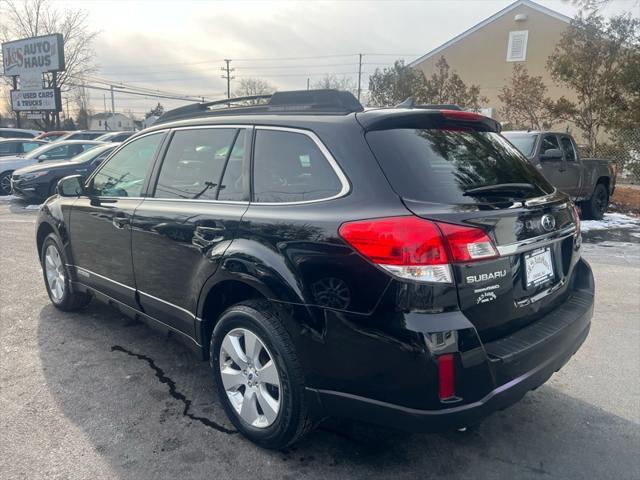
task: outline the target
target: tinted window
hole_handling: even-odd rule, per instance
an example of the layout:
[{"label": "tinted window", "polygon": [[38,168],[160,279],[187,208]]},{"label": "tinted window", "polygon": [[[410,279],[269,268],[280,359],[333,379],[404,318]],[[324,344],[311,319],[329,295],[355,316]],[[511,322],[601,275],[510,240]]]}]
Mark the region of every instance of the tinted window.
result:
[{"label": "tinted window", "polygon": [[561,139],[562,149],[564,153],[565,159],[568,161],[576,161],[576,154],[571,139],[567,137],[562,137]]},{"label": "tinted window", "polygon": [[99,196],[137,197],[141,195],[143,183],[149,169],[155,153],[163,137],[164,133],[157,133],[148,135],[137,140],[124,147],[106,162],[92,180],[92,193]]},{"label": "tinted window", "polygon": [[245,192],[248,192],[248,183],[245,173],[247,169],[245,167],[245,151],[246,131],[241,131],[236,140],[230,156],[225,168],[218,196],[218,200],[235,201],[240,201],[247,200]]},{"label": "tinted window", "polygon": [[25,142],[22,144],[23,152],[29,152],[34,149],[40,146],[41,145],[40,143],[30,142]]},{"label": "tinted window", "polygon": [[341,184],[334,170],[313,140],[305,134],[273,130],[256,130],[254,161],[254,199],[258,202],[287,202],[306,201],[332,197],[341,191]]},{"label": "tinted window", "polygon": [[18,149],[18,143],[16,142],[0,142],[0,155],[5,155],[17,153]]},{"label": "tinted window", "polygon": [[175,198],[212,200],[216,198],[217,189],[223,169],[238,130],[213,128],[209,129],[177,130],[174,134],[164,159],[158,180],[154,197],[159,198]]},{"label": "tinted window", "polygon": [[507,183],[525,183],[533,185],[533,190],[525,192],[518,192],[518,198],[529,198],[553,192],[553,188],[522,155],[518,150],[498,134],[489,132],[463,131],[428,129],[394,129],[369,132],[366,137],[385,174],[396,192],[403,197],[413,200],[453,204],[487,203],[498,198],[492,195],[490,199],[464,193],[469,189]]},{"label": "tinted window", "polygon": [[7,138],[32,138],[35,136],[34,135],[28,132],[20,131],[15,131],[9,130],[11,131],[0,131],[0,137]]},{"label": "tinted window", "polygon": [[545,153],[547,150],[552,149],[560,149],[557,138],[555,135],[548,135],[543,138],[543,139],[540,151],[541,153]]},{"label": "tinted window", "polygon": [[533,155],[535,145],[538,135],[524,134],[515,134],[507,132],[503,134],[516,148],[526,156],[529,157]]}]

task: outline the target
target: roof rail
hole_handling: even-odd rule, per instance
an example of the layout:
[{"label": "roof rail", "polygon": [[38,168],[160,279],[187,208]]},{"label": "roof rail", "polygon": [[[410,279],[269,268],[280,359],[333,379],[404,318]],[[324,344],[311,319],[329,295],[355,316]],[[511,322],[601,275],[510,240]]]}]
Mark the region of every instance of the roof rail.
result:
[{"label": "roof rail", "polygon": [[[314,113],[345,114],[363,111],[363,107],[351,92],[326,89],[321,90],[308,90],[277,92],[271,94],[239,97],[203,103],[197,103],[177,108],[164,113],[153,125],[170,121],[196,117],[263,113],[305,113],[310,114]],[[255,105],[236,105],[242,102],[268,99],[268,102]],[[209,108],[227,106],[227,108]]]},{"label": "roof rail", "polygon": [[415,97],[409,97],[399,104],[394,107],[397,108],[411,108],[424,109],[447,110],[463,110],[460,106],[453,104],[416,104]]}]

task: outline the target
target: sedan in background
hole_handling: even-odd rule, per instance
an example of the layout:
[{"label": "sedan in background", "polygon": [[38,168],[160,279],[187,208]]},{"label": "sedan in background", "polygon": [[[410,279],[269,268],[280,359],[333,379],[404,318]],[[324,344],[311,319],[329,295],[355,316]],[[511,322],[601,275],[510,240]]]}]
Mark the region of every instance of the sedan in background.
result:
[{"label": "sedan in background", "polygon": [[68,132],[56,141],[71,140],[94,140],[105,133],[104,131],[82,130],[78,130],[76,131]]},{"label": "sedan in background", "polygon": [[36,139],[43,140],[48,142],[52,142],[60,139],[64,136],[70,133],[69,131],[48,131],[50,132],[45,132],[37,136]]},{"label": "sedan in background", "polygon": [[119,143],[112,142],[99,145],[81,153],[67,161],[51,163],[41,163],[20,169],[15,171],[11,177],[12,193],[25,198],[43,200],[54,194],[58,182],[61,178],[71,175],[78,175],[87,176],[105,159],[109,156]]},{"label": "sedan in background", "polygon": [[15,170],[42,162],[48,162],[68,160],[80,153],[103,143],[89,140],[73,140],[69,141],[61,141],[45,144],[23,155],[0,157],[0,196],[11,194],[11,175]]},{"label": "sedan in background", "polygon": [[36,148],[47,143],[47,142],[35,139],[15,138],[4,140],[0,138],[0,157],[20,155],[27,153]]},{"label": "sedan in background", "polygon": [[33,138],[43,133],[44,132],[33,130],[13,128],[0,128],[0,138]]},{"label": "sedan in background", "polygon": [[111,142],[122,142],[124,141],[136,133],[137,132],[131,131],[118,131],[112,132],[105,133],[94,140],[100,141]]}]

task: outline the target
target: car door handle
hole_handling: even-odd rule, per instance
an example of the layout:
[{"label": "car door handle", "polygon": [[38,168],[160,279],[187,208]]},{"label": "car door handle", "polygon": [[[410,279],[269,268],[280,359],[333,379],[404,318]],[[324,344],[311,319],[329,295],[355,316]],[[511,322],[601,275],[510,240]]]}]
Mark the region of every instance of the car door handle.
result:
[{"label": "car door handle", "polygon": [[115,228],[119,229],[123,229],[128,225],[130,221],[129,216],[122,212],[116,212],[113,217],[112,219],[112,223]]}]

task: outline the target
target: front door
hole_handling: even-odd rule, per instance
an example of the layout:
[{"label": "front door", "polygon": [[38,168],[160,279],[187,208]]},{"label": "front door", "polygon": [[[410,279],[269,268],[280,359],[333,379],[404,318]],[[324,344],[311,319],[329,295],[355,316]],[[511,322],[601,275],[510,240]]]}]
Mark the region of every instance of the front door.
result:
[{"label": "front door", "polygon": [[173,132],[158,174],[153,195],[143,201],[136,210],[133,222],[132,246],[134,268],[140,303],[146,313],[158,320],[191,336],[195,335],[195,319],[198,300],[202,286],[218,268],[221,258],[235,236],[241,219],[248,206],[248,185],[250,130],[245,128],[223,127],[178,128]]},{"label": "front door", "polygon": [[72,248],[73,265],[79,282],[96,289],[116,300],[132,307],[137,307],[131,253],[131,220],[136,207],[141,203],[144,184],[149,174],[155,155],[164,136],[163,131],[144,136],[126,145],[105,163],[89,181],[87,187],[88,195],[80,197],[72,207],[70,221],[70,237]]}]

